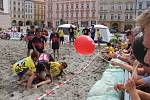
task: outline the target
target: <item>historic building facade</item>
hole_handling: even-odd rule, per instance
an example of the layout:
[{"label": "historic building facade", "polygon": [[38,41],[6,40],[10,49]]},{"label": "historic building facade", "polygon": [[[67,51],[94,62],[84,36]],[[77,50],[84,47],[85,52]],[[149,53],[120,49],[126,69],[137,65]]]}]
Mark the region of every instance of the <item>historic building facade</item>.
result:
[{"label": "historic building facade", "polygon": [[43,26],[45,23],[45,21],[46,17],[45,19],[46,14],[45,13],[46,9],[44,8],[46,8],[45,3],[45,1],[40,0],[42,1],[39,0],[35,1],[37,0],[33,1],[34,5],[34,25],[39,25]]},{"label": "historic building facade", "polygon": [[0,0],[0,28],[4,29],[12,27],[11,26],[10,16],[9,9],[10,6],[9,5],[9,0]]},{"label": "historic building facade", "polygon": [[135,14],[136,9],[135,4],[135,0],[100,0],[99,5],[100,5],[99,12],[99,22],[97,23],[102,24],[104,24],[108,26],[111,30],[113,32],[117,31],[121,31],[125,30],[130,29],[135,26],[134,18],[135,20],[135,16],[136,12]]},{"label": "historic building facade", "polygon": [[100,0],[53,0],[51,4],[53,6],[49,8],[51,9],[52,7],[52,22],[54,27],[55,27],[63,23],[71,23],[81,26],[91,26],[91,24],[96,24],[98,20],[99,16],[98,18],[98,4],[100,3],[96,3]]}]

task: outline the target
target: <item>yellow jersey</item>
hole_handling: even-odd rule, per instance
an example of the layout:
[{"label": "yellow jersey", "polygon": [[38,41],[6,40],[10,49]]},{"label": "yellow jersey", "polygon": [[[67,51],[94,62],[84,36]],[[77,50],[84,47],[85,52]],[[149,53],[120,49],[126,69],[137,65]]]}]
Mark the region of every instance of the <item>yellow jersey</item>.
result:
[{"label": "yellow jersey", "polygon": [[125,49],[126,48],[125,44],[121,42],[120,47],[121,45],[121,49]]},{"label": "yellow jersey", "polygon": [[28,57],[23,59],[19,61],[14,64],[13,65],[13,72],[16,74],[18,74],[22,72],[26,69],[27,69],[33,72],[36,72],[36,68],[34,63],[32,59],[31,60],[31,56]]},{"label": "yellow jersey", "polygon": [[113,47],[110,47],[108,48],[109,52],[110,57],[115,51]]},{"label": "yellow jersey", "polygon": [[64,33],[63,30],[59,30],[58,35],[59,33],[59,37],[64,37]]},{"label": "yellow jersey", "polygon": [[50,65],[51,68],[50,75],[51,73],[52,77],[54,77],[58,76],[61,72],[60,68],[61,66],[62,65],[58,62],[50,62],[51,67]]},{"label": "yellow jersey", "polygon": [[97,33],[97,37],[100,37],[101,34],[98,30]]},{"label": "yellow jersey", "polygon": [[74,36],[76,39],[79,34],[78,30],[74,30]]}]

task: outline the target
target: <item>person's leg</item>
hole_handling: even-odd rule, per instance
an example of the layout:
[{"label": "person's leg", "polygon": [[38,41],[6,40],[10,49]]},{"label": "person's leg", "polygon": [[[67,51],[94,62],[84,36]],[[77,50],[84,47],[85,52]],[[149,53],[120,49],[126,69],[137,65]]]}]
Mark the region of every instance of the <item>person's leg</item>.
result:
[{"label": "person's leg", "polygon": [[71,35],[69,35],[69,42],[71,45]]},{"label": "person's leg", "polygon": [[72,37],[73,42],[74,44],[74,34]]},{"label": "person's leg", "polygon": [[57,58],[58,56],[57,61],[59,58],[59,49],[57,49]]},{"label": "person's leg", "polygon": [[28,72],[29,77],[28,80],[27,85],[27,89],[31,88],[33,79],[34,79],[35,75],[34,73],[30,72]]},{"label": "person's leg", "polygon": [[27,52],[27,56],[31,55],[30,54],[30,49],[28,49]]},{"label": "person's leg", "polygon": [[64,43],[64,37],[62,37],[62,46]]},{"label": "person's leg", "polygon": [[53,49],[54,57],[55,60],[55,49]]}]

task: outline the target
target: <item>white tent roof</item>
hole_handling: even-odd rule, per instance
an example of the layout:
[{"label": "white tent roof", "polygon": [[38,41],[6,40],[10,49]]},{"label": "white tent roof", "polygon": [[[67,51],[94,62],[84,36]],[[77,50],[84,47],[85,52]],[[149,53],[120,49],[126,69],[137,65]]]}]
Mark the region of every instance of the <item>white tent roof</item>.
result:
[{"label": "white tent roof", "polygon": [[99,25],[94,25],[95,28],[108,28],[108,27],[103,25],[97,24]]},{"label": "white tent roof", "polygon": [[74,29],[76,26],[71,24],[70,24],[63,24],[57,27],[62,28],[70,28],[71,25]]}]

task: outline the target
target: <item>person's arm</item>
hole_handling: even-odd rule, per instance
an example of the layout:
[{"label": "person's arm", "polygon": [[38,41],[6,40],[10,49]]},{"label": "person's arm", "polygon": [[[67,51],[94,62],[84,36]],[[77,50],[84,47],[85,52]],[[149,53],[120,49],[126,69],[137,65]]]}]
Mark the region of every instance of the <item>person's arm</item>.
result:
[{"label": "person's arm", "polygon": [[[125,85],[125,88],[127,92],[128,92],[131,97],[131,100],[141,100],[139,95],[138,94],[137,89],[136,91],[136,86],[133,80],[131,79],[129,79]],[[146,99],[141,99],[144,100]]]},{"label": "person's arm", "polygon": [[145,74],[146,73],[150,73],[150,67],[144,66],[143,66]]},{"label": "person's arm", "polygon": [[118,63],[114,61],[111,61],[111,64],[115,66],[120,66],[122,68],[127,70],[131,72],[133,71],[133,67],[131,65]]},{"label": "person's arm", "polygon": [[49,79],[46,80],[41,82],[35,85],[34,88],[35,89],[42,85],[51,83],[52,81]]},{"label": "person's arm", "polygon": [[138,95],[140,96],[141,100],[150,100],[150,94],[142,91],[141,90],[137,90]]},{"label": "person's arm", "polygon": [[36,50],[36,48],[34,43],[32,41],[33,50],[37,51]]}]

